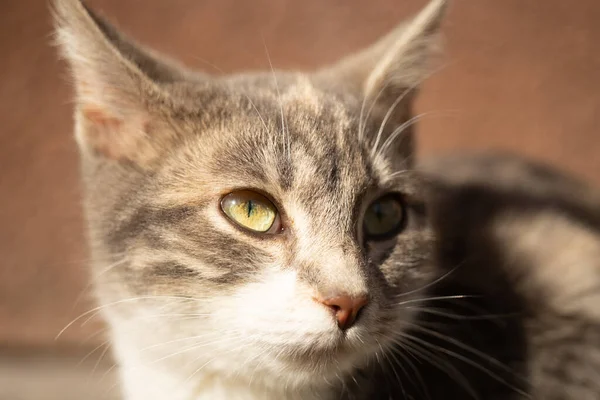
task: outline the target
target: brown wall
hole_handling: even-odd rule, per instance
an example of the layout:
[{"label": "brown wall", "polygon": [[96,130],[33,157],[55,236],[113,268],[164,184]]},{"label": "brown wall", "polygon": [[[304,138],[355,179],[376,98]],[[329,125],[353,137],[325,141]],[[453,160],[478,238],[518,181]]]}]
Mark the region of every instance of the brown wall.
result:
[{"label": "brown wall", "polygon": [[[600,3],[596,0],[454,0],[446,26],[447,50],[443,68],[426,83],[418,109],[435,112],[420,125],[421,152],[430,154],[453,149],[506,148],[558,164],[600,184],[600,29]],[[50,44],[50,23],[45,0],[3,0],[0,4],[0,272],[0,344],[48,344],[66,323],[90,306],[83,300],[77,301],[84,289],[86,256],[78,200],[76,148],[71,137],[71,104],[64,65],[58,63]],[[370,42],[425,2],[414,0],[177,0],[90,0],[91,6],[104,11],[136,37],[197,67],[215,71],[204,62],[212,63],[224,71],[268,67],[262,35],[276,67],[310,67],[327,62]],[[82,328],[77,323],[60,339],[67,343],[84,339],[98,328],[89,323]]]}]

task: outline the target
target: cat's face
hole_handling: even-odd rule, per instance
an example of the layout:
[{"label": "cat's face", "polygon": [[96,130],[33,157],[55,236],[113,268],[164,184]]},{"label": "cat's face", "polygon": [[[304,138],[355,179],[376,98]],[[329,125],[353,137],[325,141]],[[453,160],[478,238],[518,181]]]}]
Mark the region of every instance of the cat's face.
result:
[{"label": "cat's face", "polygon": [[422,208],[419,182],[411,172],[410,100],[418,82],[431,37],[438,24],[442,2],[434,2],[413,21],[369,49],[313,74],[272,72],[215,78],[197,75],[138,50],[74,0],[57,3],[61,22],[59,36],[73,68],[78,88],[77,133],[82,152],[88,214],[98,295],[112,328],[117,347],[142,359],[187,377],[200,370],[259,377],[274,374],[290,384],[325,383],[382,354],[411,320],[410,305],[436,273],[428,260],[430,236]]}]

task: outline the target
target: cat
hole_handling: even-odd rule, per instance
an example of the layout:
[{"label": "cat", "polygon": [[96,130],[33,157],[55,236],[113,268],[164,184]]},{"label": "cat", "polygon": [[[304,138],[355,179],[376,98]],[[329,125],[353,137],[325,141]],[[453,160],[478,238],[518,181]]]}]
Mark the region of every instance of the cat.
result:
[{"label": "cat", "polygon": [[76,95],[75,136],[80,150],[85,207],[97,301],[110,327],[110,337],[125,400],[340,398],[354,372],[382,357],[395,343],[394,335],[414,313],[396,303],[420,298],[417,289],[436,278],[436,268],[427,260],[432,236],[421,212],[422,190],[412,172],[411,104],[437,45],[445,0],[432,0],[422,11],[370,47],[310,73],[271,71],[216,77],[194,72],[131,41],[79,0],[59,0],[54,3],[58,43],[72,71]]},{"label": "cat", "polygon": [[[271,71],[216,77],[193,71],[130,40],[78,0],[56,0],[57,40],[72,70],[76,90],[75,134],[81,153],[84,196],[96,296],[103,315],[109,324],[112,347],[118,365],[125,400],[260,399],[516,398],[520,397],[550,398],[568,387],[546,385],[543,335],[538,331],[548,319],[535,316],[523,318],[529,281],[501,263],[508,256],[525,258],[511,242],[534,224],[498,224],[498,235],[481,256],[471,250],[472,243],[489,221],[467,223],[471,209],[460,205],[470,199],[450,175],[414,168],[412,104],[436,49],[446,1],[433,0],[417,15],[368,48],[310,73]],[[463,168],[477,171],[482,166],[467,162]]]}]

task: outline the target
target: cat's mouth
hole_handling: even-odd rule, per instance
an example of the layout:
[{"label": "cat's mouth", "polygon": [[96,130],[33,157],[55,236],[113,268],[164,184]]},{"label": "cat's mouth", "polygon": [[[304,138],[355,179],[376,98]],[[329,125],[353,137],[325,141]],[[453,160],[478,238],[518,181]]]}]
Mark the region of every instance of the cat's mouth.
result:
[{"label": "cat's mouth", "polygon": [[371,348],[366,337],[367,336],[363,329],[357,327],[347,331],[338,330],[319,335],[316,337],[305,338],[308,340],[298,343],[285,345],[285,349],[280,350],[278,356],[279,360],[289,364],[304,367],[308,365],[318,365],[322,366],[332,364],[338,364],[366,356]]},{"label": "cat's mouth", "polygon": [[376,329],[372,328],[371,320],[367,315],[372,315],[372,311],[358,319],[356,325],[347,330],[339,329],[333,329],[313,335],[307,335],[306,340],[286,345],[286,350],[279,353],[279,359],[293,369],[307,369],[320,374],[328,374],[332,371],[344,373],[368,364],[372,359],[383,356],[394,346],[394,341],[390,338],[394,337],[395,328],[400,329],[395,318],[389,315],[380,315]]},{"label": "cat's mouth", "polygon": [[337,343],[324,347],[302,348],[293,353],[287,353],[280,361],[287,365],[285,369],[293,374],[297,379],[301,380],[306,379],[310,382],[318,382],[322,379],[326,383],[339,378],[339,377],[366,366],[379,348],[374,344],[365,343],[362,347],[350,342],[348,339],[340,339]]},{"label": "cat's mouth", "polygon": [[382,344],[385,348],[385,331],[382,327],[374,330],[370,327],[372,322],[374,309],[370,307],[366,307],[355,314],[351,326],[340,326],[337,320],[335,327],[333,323],[329,328],[305,334],[293,341],[288,341],[285,345],[285,349],[279,353],[280,359],[286,363],[306,365],[311,364],[327,365],[332,364],[340,365],[346,362],[353,363],[360,359],[367,359],[376,352],[382,349]]}]

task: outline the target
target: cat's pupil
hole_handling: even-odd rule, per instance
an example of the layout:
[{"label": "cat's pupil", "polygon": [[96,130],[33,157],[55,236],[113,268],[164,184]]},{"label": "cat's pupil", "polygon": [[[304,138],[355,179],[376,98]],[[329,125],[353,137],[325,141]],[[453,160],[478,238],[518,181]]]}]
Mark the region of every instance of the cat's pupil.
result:
[{"label": "cat's pupil", "polygon": [[383,214],[381,203],[378,203],[374,205],[374,211],[376,216],[379,221],[382,221],[384,212]]},{"label": "cat's pupil", "polygon": [[247,203],[247,214],[248,218],[250,217],[253,211],[254,207],[252,200],[249,200]]}]

